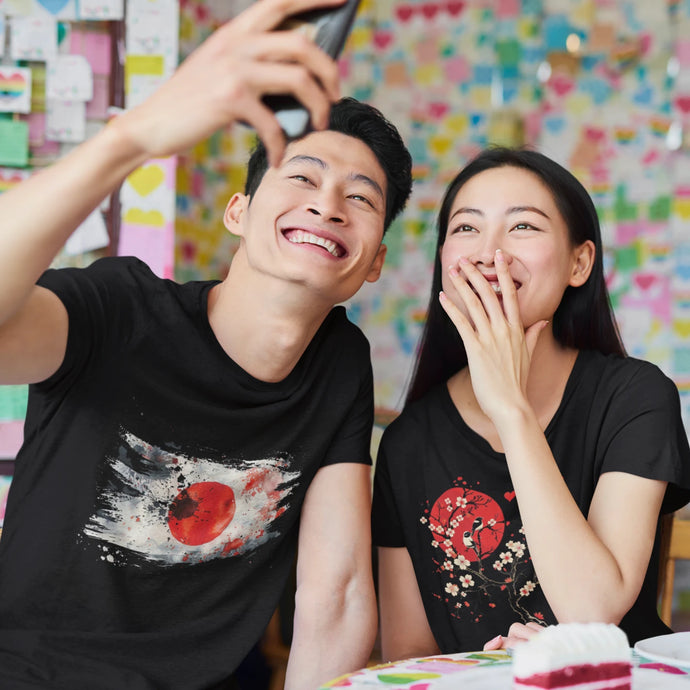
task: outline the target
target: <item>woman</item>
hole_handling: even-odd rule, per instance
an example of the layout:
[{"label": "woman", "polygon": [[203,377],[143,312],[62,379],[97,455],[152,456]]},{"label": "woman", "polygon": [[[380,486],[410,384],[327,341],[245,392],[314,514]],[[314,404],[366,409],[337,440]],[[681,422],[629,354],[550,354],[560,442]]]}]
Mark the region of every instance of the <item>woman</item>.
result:
[{"label": "woman", "polygon": [[[493,148],[479,155],[450,183],[439,214],[439,237],[428,317],[405,409],[383,435],[376,471],[373,514],[374,541],[378,545],[382,648],[384,659],[473,650],[511,645],[544,625],[569,621],[610,621],[621,625],[631,641],[669,631],[656,614],[659,515],[690,501],[690,450],[681,420],[677,387],[653,364],[626,357],[611,310],[604,279],[600,230],[594,205],[584,188],[568,171],[538,152]],[[510,628],[510,638],[494,637]]]}]

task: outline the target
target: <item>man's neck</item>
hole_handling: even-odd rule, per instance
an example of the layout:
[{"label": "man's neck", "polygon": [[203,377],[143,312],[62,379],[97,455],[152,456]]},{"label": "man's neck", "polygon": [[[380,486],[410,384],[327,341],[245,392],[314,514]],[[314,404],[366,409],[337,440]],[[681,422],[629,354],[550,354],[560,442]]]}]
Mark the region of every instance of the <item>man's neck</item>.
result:
[{"label": "man's neck", "polygon": [[229,273],[224,281],[211,289],[208,301],[208,316],[211,327],[220,345],[232,360],[255,378],[268,382],[277,382],[286,378],[296,365],[332,307],[315,301],[313,294],[309,295],[298,286],[279,284],[245,271],[233,270],[232,266]]}]

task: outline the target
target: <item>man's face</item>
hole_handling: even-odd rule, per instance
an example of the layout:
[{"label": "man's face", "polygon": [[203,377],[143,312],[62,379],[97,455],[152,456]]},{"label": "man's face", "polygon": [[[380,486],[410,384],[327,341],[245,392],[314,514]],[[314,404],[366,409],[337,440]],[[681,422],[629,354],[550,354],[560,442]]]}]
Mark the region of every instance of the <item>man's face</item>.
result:
[{"label": "man's face", "polygon": [[239,251],[246,251],[246,260],[252,268],[269,276],[316,290],[322,298],[335,304],[351,297],[366,280],[372,282],[378,279],[385,255],[385,248],[382,243],[386,205],[386,177],[373,152],[359,139],[331,131],[313,133],[289,145],[279,168],[268,168],[252,199],[238,193],[229,201],[224,222],[230,231],[243,237]]}]

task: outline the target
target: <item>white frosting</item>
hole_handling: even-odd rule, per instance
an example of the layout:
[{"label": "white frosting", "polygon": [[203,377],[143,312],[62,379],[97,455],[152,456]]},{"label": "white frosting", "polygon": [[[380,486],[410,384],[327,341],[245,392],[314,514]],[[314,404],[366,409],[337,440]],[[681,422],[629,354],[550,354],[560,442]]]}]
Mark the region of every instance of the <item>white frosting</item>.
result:
[{"label": "white frosting", "polygon": [[547,627],[529,640],[516,646],[513,651],[513,676],[522,678],[537,673],[542,673],[572,665],[587,664],[596,664],[604,662],[624,662],[631,663],[632,655],[626,634],[615,625],[603,623],[566,623]]}]

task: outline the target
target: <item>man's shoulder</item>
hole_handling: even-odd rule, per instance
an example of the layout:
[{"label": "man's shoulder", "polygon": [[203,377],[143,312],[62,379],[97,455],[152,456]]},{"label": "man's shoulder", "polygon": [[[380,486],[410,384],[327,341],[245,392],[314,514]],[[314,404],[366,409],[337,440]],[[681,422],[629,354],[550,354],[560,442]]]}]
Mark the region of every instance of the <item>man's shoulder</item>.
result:
[{"label": "man's shoulder", "polygon": [[370,345],[368,340],[361,328],[350,319],[344,306],[339,305],[332,308],[323,323],[321,329],[327,337],[346,349],[355,348],[356,352],[365,354],[369,356]]}]

